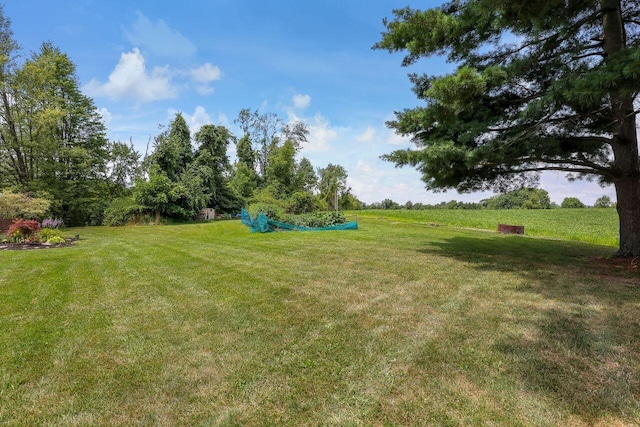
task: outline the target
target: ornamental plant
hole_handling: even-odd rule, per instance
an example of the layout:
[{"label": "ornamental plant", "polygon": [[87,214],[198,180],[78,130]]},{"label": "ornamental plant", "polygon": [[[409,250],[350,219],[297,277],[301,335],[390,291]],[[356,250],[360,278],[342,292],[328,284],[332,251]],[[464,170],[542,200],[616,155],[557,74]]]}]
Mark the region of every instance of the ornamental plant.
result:
[{"label": "ornamental plant", "polygon": [[51,243],[53,238],[62,238],[62,233],[60,230],[51,228],[46,228],[42,227],[39,233],[40,240],[43,242],[49,242]]},{"label": "ornamental plant", "polygon": [[49,243],[53,245],[58,245],[62,244],[66,242],[64,238],[60,236],[53,236],[47,240],[47,243]]},{"label": "ornamental plant", "polygon": [[41,224],[41,228],[46,229],[44,228],[51,229],[58,229],[63,227],[64,225],[64,221],[60,219],[54,218],[48,218],[44,220],[43,220]]},{"label": "ornamental plant", "polygon": [[11,225],[7,233],[8,238],[14,241],[30,241],[34,236],[40,229],[40,224],[35,220],[16,219]]}]

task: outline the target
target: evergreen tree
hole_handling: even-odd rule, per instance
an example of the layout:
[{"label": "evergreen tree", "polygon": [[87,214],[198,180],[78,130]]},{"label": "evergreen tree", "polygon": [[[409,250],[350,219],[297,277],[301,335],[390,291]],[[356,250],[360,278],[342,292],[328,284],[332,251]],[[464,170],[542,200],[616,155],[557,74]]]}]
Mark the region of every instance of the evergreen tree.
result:
[{"label": "evergreen tree", "polygon": [[406,8],[393,11],[396,19],[385,21],[386,31],[376,48],[408,52],[402,65],[414,64],[419,58],[443,54],[458,67],[454,73],[440,77],[411,75],[415,93],[427,105],[397,113],[397,119],[388,124],[400,134],[412,136],[417,147],[413,150],[397,151],[383,157],[401,166],[412,165],[419,169],[429,190],[454,188],[464,191],[492,188],[503,189],[535,181],[540,170],[565,171],[570,179],[595,177],[602,183],[613,183],[616,189],[620,222],[620,246],[617,256],[640,256],[640,167],[636,126],[637,104],[640,87],[640,2],[629,0],[594,0],[572,1],[546,0],[455,0],[436,8],[423,11]]}]

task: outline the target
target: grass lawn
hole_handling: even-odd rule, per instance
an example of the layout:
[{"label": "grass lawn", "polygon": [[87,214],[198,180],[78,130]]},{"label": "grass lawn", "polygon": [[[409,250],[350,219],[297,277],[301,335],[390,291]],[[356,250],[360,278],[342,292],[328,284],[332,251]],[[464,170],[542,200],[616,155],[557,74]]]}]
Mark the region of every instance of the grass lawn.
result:
[{"label": "grass lawn", "polygon": [[67,230],[68,235],[80,234],[81,240],[70,248],[0,252],[0,425],[441,425],[640,425],[640,274],[587,262],[591,257],[611,255],[615,247],[499,234],[493,232],[426,226],[408,222],[361,218],[359,231],[252,234],[237,221],[171,226],[115,228],[96,227]]}]

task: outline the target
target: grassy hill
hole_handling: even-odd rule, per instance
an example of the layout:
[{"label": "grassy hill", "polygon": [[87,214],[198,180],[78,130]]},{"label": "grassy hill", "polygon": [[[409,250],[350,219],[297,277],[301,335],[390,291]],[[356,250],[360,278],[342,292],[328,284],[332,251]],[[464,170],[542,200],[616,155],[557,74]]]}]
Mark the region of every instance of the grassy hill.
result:
[{"label": "grassy hill", "polygon": [[0,252],[0,424],[7,425],[452,425],[630,425],[640,423],[640,298],[638,273],[589,262],[591,258],[610,254],[613,248],[569,241],[549,240],[361,217],[359,231],[252,234],[237,221],[174,226],[72,229],[67,232],[82,237],[74,246],[60,249]]}]

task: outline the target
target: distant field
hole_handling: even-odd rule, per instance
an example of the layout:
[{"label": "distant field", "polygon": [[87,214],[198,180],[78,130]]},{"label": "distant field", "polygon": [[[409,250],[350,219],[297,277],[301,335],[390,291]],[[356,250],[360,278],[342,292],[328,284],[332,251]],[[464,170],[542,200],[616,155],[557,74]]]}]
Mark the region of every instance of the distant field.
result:
[{"label": "distant field", "polygon": [[492,230],[496,230],[499,223],[514,225],[524,225],[526,234],[532,236],[539,236],[597,244],[617,247],[619,243],[619,225],[617,211],[613,208],[588,208],[582,209],[522,210],[445,210],[441,209],[425,210],[367,210],[357,212],[360,217],[384,218],[421,223],[435,223],[444,225]]},{"label": "distant field", "polygon": [[377,219],[360,215],[359,231],[252,233],[238,221],[183,225],[118,228],[95,227],[66,230],[69,235],[79,234],[82,239],[69,248],[0,252],[0,426],[77,425],[108,426],[153,425],[287,426],[310,425],[360,426],[381,425],[476,425],[595,426],[640,425],[640,278],[636,272],[608,268],[588,260],[610,254],[613,248],[576,242],[514,236],[450,227],[416,226],[415,222]]}]

